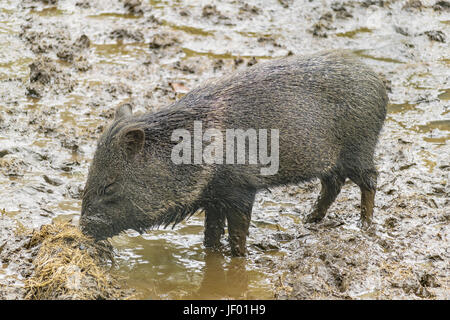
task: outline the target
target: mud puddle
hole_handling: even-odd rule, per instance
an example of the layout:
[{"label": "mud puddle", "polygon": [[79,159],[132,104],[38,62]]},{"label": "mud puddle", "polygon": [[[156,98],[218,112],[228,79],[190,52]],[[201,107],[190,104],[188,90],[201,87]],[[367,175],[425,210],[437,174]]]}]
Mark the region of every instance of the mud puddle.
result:
[{"label": "mud puddle", "polygon": [[[385,78],[391,104],[377,153],[377,164],[380,172],[374,229],[366,233],[358,229],[359,194],[356,186],[347,183],[324,221],[316,226],[302,223],[320,190],[317,182],[277,189],[259,194],[254,208],[249,240],[249,253],[247,259],[231,259],[228,252],[206,253],[203,247],[203,215],[197,215],[173,229],[155,230],[143,235],[128,232],[111,239],[116,251],[116,272],[126,277],[141,299],[221,298],[258,299],[319,299],[323,298],[384,299],[450,298],[449,235],[449,95],[450,81],[449,62],[450,12],[445,1],[251,1],[200,3],[177,1],[57,1],[53,4],[30,0],[24,1],[10,0],[0,3],[0,146],[0,248],[14,244],[14,227],[36,228],[55,220],[77,222],[81,204],[80,198],[97,138],[112,117],[114,108],[125,101],[131,103],[137,112],[154,111],[174,101],[206,79],[217,77],[271,58],[342,48],[353,51]],[[27,267],[3,262],[0,269],[0,298],[21,298],[21,283]]]}]

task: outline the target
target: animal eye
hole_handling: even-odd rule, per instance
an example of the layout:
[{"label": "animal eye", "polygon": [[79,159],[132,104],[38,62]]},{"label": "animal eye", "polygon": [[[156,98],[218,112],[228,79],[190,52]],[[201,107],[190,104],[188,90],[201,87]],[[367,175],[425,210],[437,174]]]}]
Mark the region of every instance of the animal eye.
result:
[{"label": "animal eye", "polygon": [[116,188],[115,187],[115,183],[111,183],[106,186],[105,186],[103,194],[106,195],[111,195],[115,192]]}]

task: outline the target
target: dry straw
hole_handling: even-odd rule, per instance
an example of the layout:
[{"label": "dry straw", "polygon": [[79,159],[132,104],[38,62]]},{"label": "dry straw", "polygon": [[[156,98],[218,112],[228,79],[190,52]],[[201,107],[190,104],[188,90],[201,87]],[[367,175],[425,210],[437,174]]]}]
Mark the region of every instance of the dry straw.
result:
[{"label": "dry straw", "polygon": [[29,243],[29,248],[40,246],[33,260],[34,270],[30,277],[25,280],[26,299],[122,299],[127,298],[126,291],[120,288],[120,282],[117,277],[110,273],[105,263],[112,255],[111,247],[103,243],[98,243],[86,236],[76,227],[67,223],[56,223],[42,226],[39,231],[34,231]]}]

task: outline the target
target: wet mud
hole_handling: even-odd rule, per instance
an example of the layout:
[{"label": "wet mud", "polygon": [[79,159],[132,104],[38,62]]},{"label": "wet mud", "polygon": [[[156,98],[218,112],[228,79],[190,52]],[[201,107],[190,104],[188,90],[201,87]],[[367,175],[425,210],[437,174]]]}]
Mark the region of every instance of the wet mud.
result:
[{"label": "wet mud", "polygon": [[76,225],[80,214],[81,195],[98,136],[113,116],[114,107],[129,102],[137,112],[155,111],[178,99],[205,80],[251,66],[261,61],[294,54],[309,54],[323,50],[344,49],[352,51],[384,78],[390,101],[388,115],[376,153],[376,162],[379,173],[373,227],[365,232],[358,227],[360,195],[358,187],[348,181],[322,223],[308,225],[304,221],[319,193],[319,181],[273,189],[258,194],[253,211],[247,258],[230,258],[225,237],[223,252],[207,252],[202,245],[204,215],[198,214],[172,229],[154,230],[142,235],[129,231],[111,239],[115,252],[114,272],[127,278],[127,285],[135,290],[137,299],[227,298],[244,299],[450,299],[450,183],[450,50],[450,5],[448,1],[313,1],[263,0],[196,2],[159,0],[91,0],[7,0],[0,3],[0,231],[0,299],[24,299],[26,294],[25,281],[32,271],[33,253],[23,249],[29,239],[22,231],[54,222],[70,222]]}]

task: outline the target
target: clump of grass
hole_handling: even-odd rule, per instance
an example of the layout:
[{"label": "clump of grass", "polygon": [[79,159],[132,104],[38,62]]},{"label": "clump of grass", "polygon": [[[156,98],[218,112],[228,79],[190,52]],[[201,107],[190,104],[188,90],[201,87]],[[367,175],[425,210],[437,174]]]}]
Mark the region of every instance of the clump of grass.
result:
[{"label": "clump of grass", "polygon": [[24,299],[77,299],[81,300],[94,299],[120,299],[127,298],[126,290],[120,288],[119,279],[110,273],[104,262],[113,257],[110,245],[96,242],[82,233],[78,228],[68,223],[53,223],[55,224],[43,225],[38,231],[34,231],[29,242],[29,248],[38,247],[37,253],[33,260],[34,271],[25,281],[26,294]]}]

